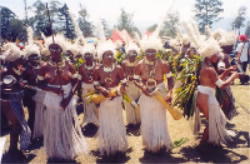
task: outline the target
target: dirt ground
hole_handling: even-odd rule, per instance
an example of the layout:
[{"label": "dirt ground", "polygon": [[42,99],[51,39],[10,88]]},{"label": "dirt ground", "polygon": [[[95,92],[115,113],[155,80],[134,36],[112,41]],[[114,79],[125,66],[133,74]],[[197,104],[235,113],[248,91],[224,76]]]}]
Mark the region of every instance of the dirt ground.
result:
[{"label": "dirt ground", "polygon": [[[31,151],[25,154],[25,157],[20,158],[12,155],[7,152],[9,145],[9,137],[8,132],[4,137],[8,137],[8,141],[5,147],[5,153],[2,160],[3,163],[11,163],[15,162],[22,163],[67,163],[75,163],[73,162],[82,163],[195,163],[193,162],[201,163],[205,162],[214,163],[250,163],[250,142],[249,138],[250,126],[250,85],[240,85],[237,80],[232,87],[233,93],[236,99],[236,104],[239,115],[234,118],[233,120],[228,122],[227,127],[239,133],[238,134],[234,141],[227,146],[219,147],[214,147],[210,146],[204,147],[197,147],[202,134],[196,137],[192,134],[192,127],[193,121],[182,118],[181,120],[175,121],[167,112],[168,125],[171,138],[173,142],[183,139],[187,141],[180,146],[175,148],[168,152],[162,152],[155,154],[145,152],[142,145],[142,139],[140,133],[139,128],[127,128],[127,134],[129,145],[129,149],[125,155],[119,154],[108,158],[100,156],[98,149],[98,139],[94,136],[96,131],[88,131],[84,133],[88,144],[89,154],[87,155],[81,155],[74,161],[47,161],[45,151],[41,141],[33,145]],[[205,122],[203,119],[203,129]],[[124,118],[126,117],[124,111]]]}]

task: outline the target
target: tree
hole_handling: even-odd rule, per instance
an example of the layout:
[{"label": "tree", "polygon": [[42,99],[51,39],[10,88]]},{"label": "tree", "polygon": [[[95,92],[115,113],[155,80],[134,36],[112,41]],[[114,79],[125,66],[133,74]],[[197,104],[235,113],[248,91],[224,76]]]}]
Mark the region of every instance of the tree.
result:
[{"label": "tree", "polygon": [[[174,13],[169,13],[168,18],[169,19],[165,21],[164,24],[163,28],[161,30],[159,35],[162,36],[166,36],[175,37],[177,32],[176,33],[176,29],[174,25],[178,23],[179,21],[179,13],[177,12],[172,12]],[[152,32],[154,32],[156,30],[157,26],[157,24],[155,24],[151,26],[147,29],[147,31]]]},{"label": "tree", "polygon": [[198,22],[199,28],[199,29],[201,32],[205,32],[205,26],[207,25],[212,26],[213,23],[218,21],[222,18],[218,15],[225,10],[222,8],[223,2],[222,4],[221,0],[196,0],[195,7],[195,16]]},{"label": "tree", "polygon": [[245,15],[246,17],[246,12],[247,8],[245,6],[241,6],[238,10],[238,14],[237,16],[232,23],[232,24],[233,29],[237,29],[240,30],[240,28],[245,26],[244,21],[246,20]]},{"label": "tree", "polygon": [[120,18],[119,18],[117,27],[119,30],[123,30],[124,28],[133,38],[134,34],[134,31],[136,31],[136,28],[132,20],[134,15],[130,13],[126,12],[122,7],[121,11]]},{"label": "tree", "polygon": [[14,42],[17,40],[24,41],[28,40],[27,39],[27,36],[26,27],[24,23],[26,22],[18,19],[12,19],[10,22],[10,24],[8,28],[8,40]]},{"label": "tree", "polygon": [[[31,9],[32,9],[35,14],[35,16],[30,18],[29,21],[29,25],[33,26],[35,30],[35,34],[38,36],[40,36],[41,31],[42,32],[47,36],[51,35],[51,31],[49,25],[46,8],[46,4],[40,0],[37,0],[33,5],[28,8]],[[48,7],[50,11],[51,21],[53,25],[54,31],[57,31],[57,21],[56,21],[59,14],[59,9],[61,4],[60,2],[56,0],[53,0],[48,3]]]},{"label": "tree", "polygon": [[169,36],[173,38],[175,37],[177,33],[176,29],[174,25],[178,23],[179,21],[179,13],[177,12],[173,13],[175,12],[171,13],[169,13],[169,15],[168,20],[164,22],[164,26],[160,33],[160,36]]},{"label": "tree", "polygon": [[5,7],[1,7],[0,5],[0,34],[2,39],[5,39],[9,40],[9,36],[10,36],[9,32],[8,28],[9,29],[10,24],[11,20],[15,19],[16,16],[14,12],[9,9]]},{"label": "tree", "polygon": [[109,38],[111,36],[112,32],[112,31],[109,27],[105,19],[104,18],[102,19],[101,20],[104,30],[106,38]]},{"label": "tree", "polygon": [[245,33],[248,37],[249,39],[250,37],[250,21],[248,21],[247,24]]},{"label": "tree", "polygon": [[67,38],[72,39],[74,39],[76,37],[75,32],[74,26],[71,19],[69,12],[69,9],[67,5],[65,3],[63,7],[59,9],[60,13],[60,20],[64,22],[64,28],[60,30],[63,30],[65,33],[64,34]]},{"label": "tree", "polygon": [[80,3],[79,19],[78,18],[80,29],[82,30],[84,37],[92,36],[93,34],[93,29],[94,27],[88,20],[89,15],[86,8],[83,8],[81,4]]}]

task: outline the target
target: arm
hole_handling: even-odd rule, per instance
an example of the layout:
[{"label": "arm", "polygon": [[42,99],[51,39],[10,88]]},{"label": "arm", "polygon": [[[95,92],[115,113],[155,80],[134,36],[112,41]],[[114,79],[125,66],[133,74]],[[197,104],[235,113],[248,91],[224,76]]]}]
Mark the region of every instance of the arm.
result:
[{"label": "arm", "polygon": [[140,63],[136,65],[135,69],[134,82],[137,87],[141,90],[142,90],[142,91],[145,95],[150,96],[150,95],[146,88],[145,89],[145,84],[144,86],[142,82],[141,84],[141,77],[140,79],[141,75],[141,64]]},{"label": "arm", "polygon": [[209,75],[212,80],[216,85],[217,86],[222,89],[224,89],[230,85],[233,80],[239,77],[239,74],[236,72],[235,72],[226,80],[225,81],[221,80],[214,69],[210,69],[208,72]]},{"label": "arm", "polygon": [[37,77],[37,86],[41,89],[47,91],[52,92],[59,95],[63,93],[60,89],[61,88],[55,88],[47,86],[48,82],[49,79],[46,79],[45,76],[47,71],[48,73],[48,70],[46,69],[48,69],[46,64],[42,66]]},{"label": "arm", "polygon": [[[62,99],[61,106],[65,109],[67,107],[72,98],[79,87],[81,79],[81,78],[78,77],[80,76],[75,76],[75,77],[72,82],[72,85],[73,87],[70,93],[69,92],[69,96],[63,100]],[[73,77],[76,73],[76,71],[72,64],[68,63],[69,67],[69,71],[73,74]]]},{"label": "arm", "polygon": [[117,94],[120,95],[125,94],[125,89],[126,83],[127,81],[123,70],[121,66],[120,68],[118,65],[118,73],[119,79],[121,79],[120,83],[121,81],[121,86],[119,91],[117,91]]},{"label": "arm", "polygon": [[100,72],[99,68],[96,68],[94,71],[94,78],[93,76],[94,82],[94,88],[98,91],[102,93],[106,98],[107,96],[108,98],[109,94],[108,90],[101,86],[99,80],[100,82],[100,79],[99,70]]},{"label": "arm", "polygon": [[170,102],[172,101],[173,91],[174,85],[174,81],[169,65],[166,63],[165,62],[163,66],[164,68],[164,72],[166,79],[167,77],[168,84],[168,88],[169,92],[166,98],[166,101]]}]

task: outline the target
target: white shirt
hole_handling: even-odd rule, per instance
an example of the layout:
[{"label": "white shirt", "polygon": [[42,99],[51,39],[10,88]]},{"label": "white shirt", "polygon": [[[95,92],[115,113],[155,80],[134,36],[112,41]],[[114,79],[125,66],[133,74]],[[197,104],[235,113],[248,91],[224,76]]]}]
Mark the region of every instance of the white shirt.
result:
[{"label": "white shirt", "polygon": [[245,42],[245,45],[244,42],[242,42],[237,46],[236,51],[236,52],[241,53],[240,56],[240,62],[247,62],[248,60],[248,51],[249,47],[248,49],[249,45],[249,42]]}]

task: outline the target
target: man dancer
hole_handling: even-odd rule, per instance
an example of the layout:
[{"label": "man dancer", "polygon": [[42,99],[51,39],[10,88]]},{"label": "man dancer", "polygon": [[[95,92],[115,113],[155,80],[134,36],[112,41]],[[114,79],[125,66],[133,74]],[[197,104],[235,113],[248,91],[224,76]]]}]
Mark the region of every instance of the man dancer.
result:
[{"label": "man dancer", "polygon": [[[122,99],[121,95],[125,92],[125,85],[126,81],[123,70],[120,66],[113,63],[114,61],[115,47],[111,41],[103,41],[98,47],[99,52],[98,55],[102,63],[94,72],[94,82],[96,90],[100,92],[106,99],[100,103],[99,112],[99,148],[102,155],[106,154],[107,155],[113,155],[118,152],[124,153],[127,149],[128,144],[127,142],[125,125],[124,125],[122,113]],[[119,83],[123,84],[120,87]]]},{"label": "man dancer", "polygon": [[220,51],[220,47],[217,41],[210,39],[201,47],[200,54],[204,59],[204,63],[200,71],[200,84],[198,87],[198,93],[196,102],[197,106],[195,113],[196,113],[196,127],[195,131],[196,133],[200,126],[199,123],[199,112],[198,107],[202,111],[208,121],[208,125],[205,129],[200,144],[205,144],[203,143],[209,142],[215,145],[219,145],[222,143],[226,143],[227,140],[230,139],[230,135],[229,131],[227,131],[225,127],[226,123],[226,119],[224,113],[223,113],[215,96],[215,89],[217,85],[220,88],[224,89],[229,86],[232,81],[239,76],[235,71],[228,79],[224,81],[223,79],[228,76],[228,74],[235,70],[234,68],[226,69],[219,77],[217,74],[215,69],[212,65],[218,61],[218,55]]},{"label": "man dancer", "polygon": [[94,46],[90,44],[86,44],[83,48],[83,58],[85,59],[85,63],[81,65],[79,69],[79,73],[81,78],[81,92],[84,105],[84,120],[83,127],[89,125],[90,129],[92,126],[97,126],[99,125],[98,120],[98,112],[96,106],[93,102],[88,102],[88,94],[95,91],[93,80],[94,70],[97,66],[94,60],[95,51],[95,47]]},{"label": "man dancer", "polygon": [[[160,39],[153,37],[149,37],[151,38],[142,40],[140,45],[146,57],[141,61],[137,65],[135,69],[135,74],[134,78],[136,81],[136,85],[142,90],[142,94],[139,101],[140,106],[141,122],[141,130],[143,141],[147,151],[154,152],[158,152],[163,148],[170,149],[172,145],[168,130],[167,122],[166,117],[166,110],[159,100],[152,96],[152,94],[156,89],[160,91],[163,96],[166,96],[166,101],[171,102],[172,97],[173,81],[172,74],[170,70],[169,65],[165,62],[161,60],[156,58],[156,53],[162,48],[162,44]],[[164,74],[168,81],[168,87],[169,91],[167,95],[164,80]]]},{"label": "man dancer", "polygon": [[24,110],[22,104],[23,93],[23,89],[20,83],[21,78],[23,70],[20,66],[24,64],[20,49],[13,43],[8,43],[4,46],[5,50],[3,55],[4,59],[7,63],[7,68],[1,75],[1,79],[2,83],[1,88],[1,110],[4,110],[5,115],[12,125],[12,129],[10,135],[10,146],[9,151],[14,153],[18,153],[18,139],[20,134],[20,150],[27,150],[30,143],[30,139],[31,135],[30,129],[25,119]]},{"label": "man dancer", "polygon": [[126,77],[128,81],[126,85],[126,94],[128,97],[130,101],[130,102],[125,101],[124,104],[125,105],[126,117],[128,125],[130,125],[134,126],[140,124],[140,114],[138,105],[136,101],[139,98],[140,94],[140,90],[136,86],[134,83],[134,75],[135,67],[137,63],[136,58],[138,54],[140,49],[139,48],[135,43],[129,43],[128,47],[126,48],[127,58],[122,64],[122,67],[125,73]]}]

